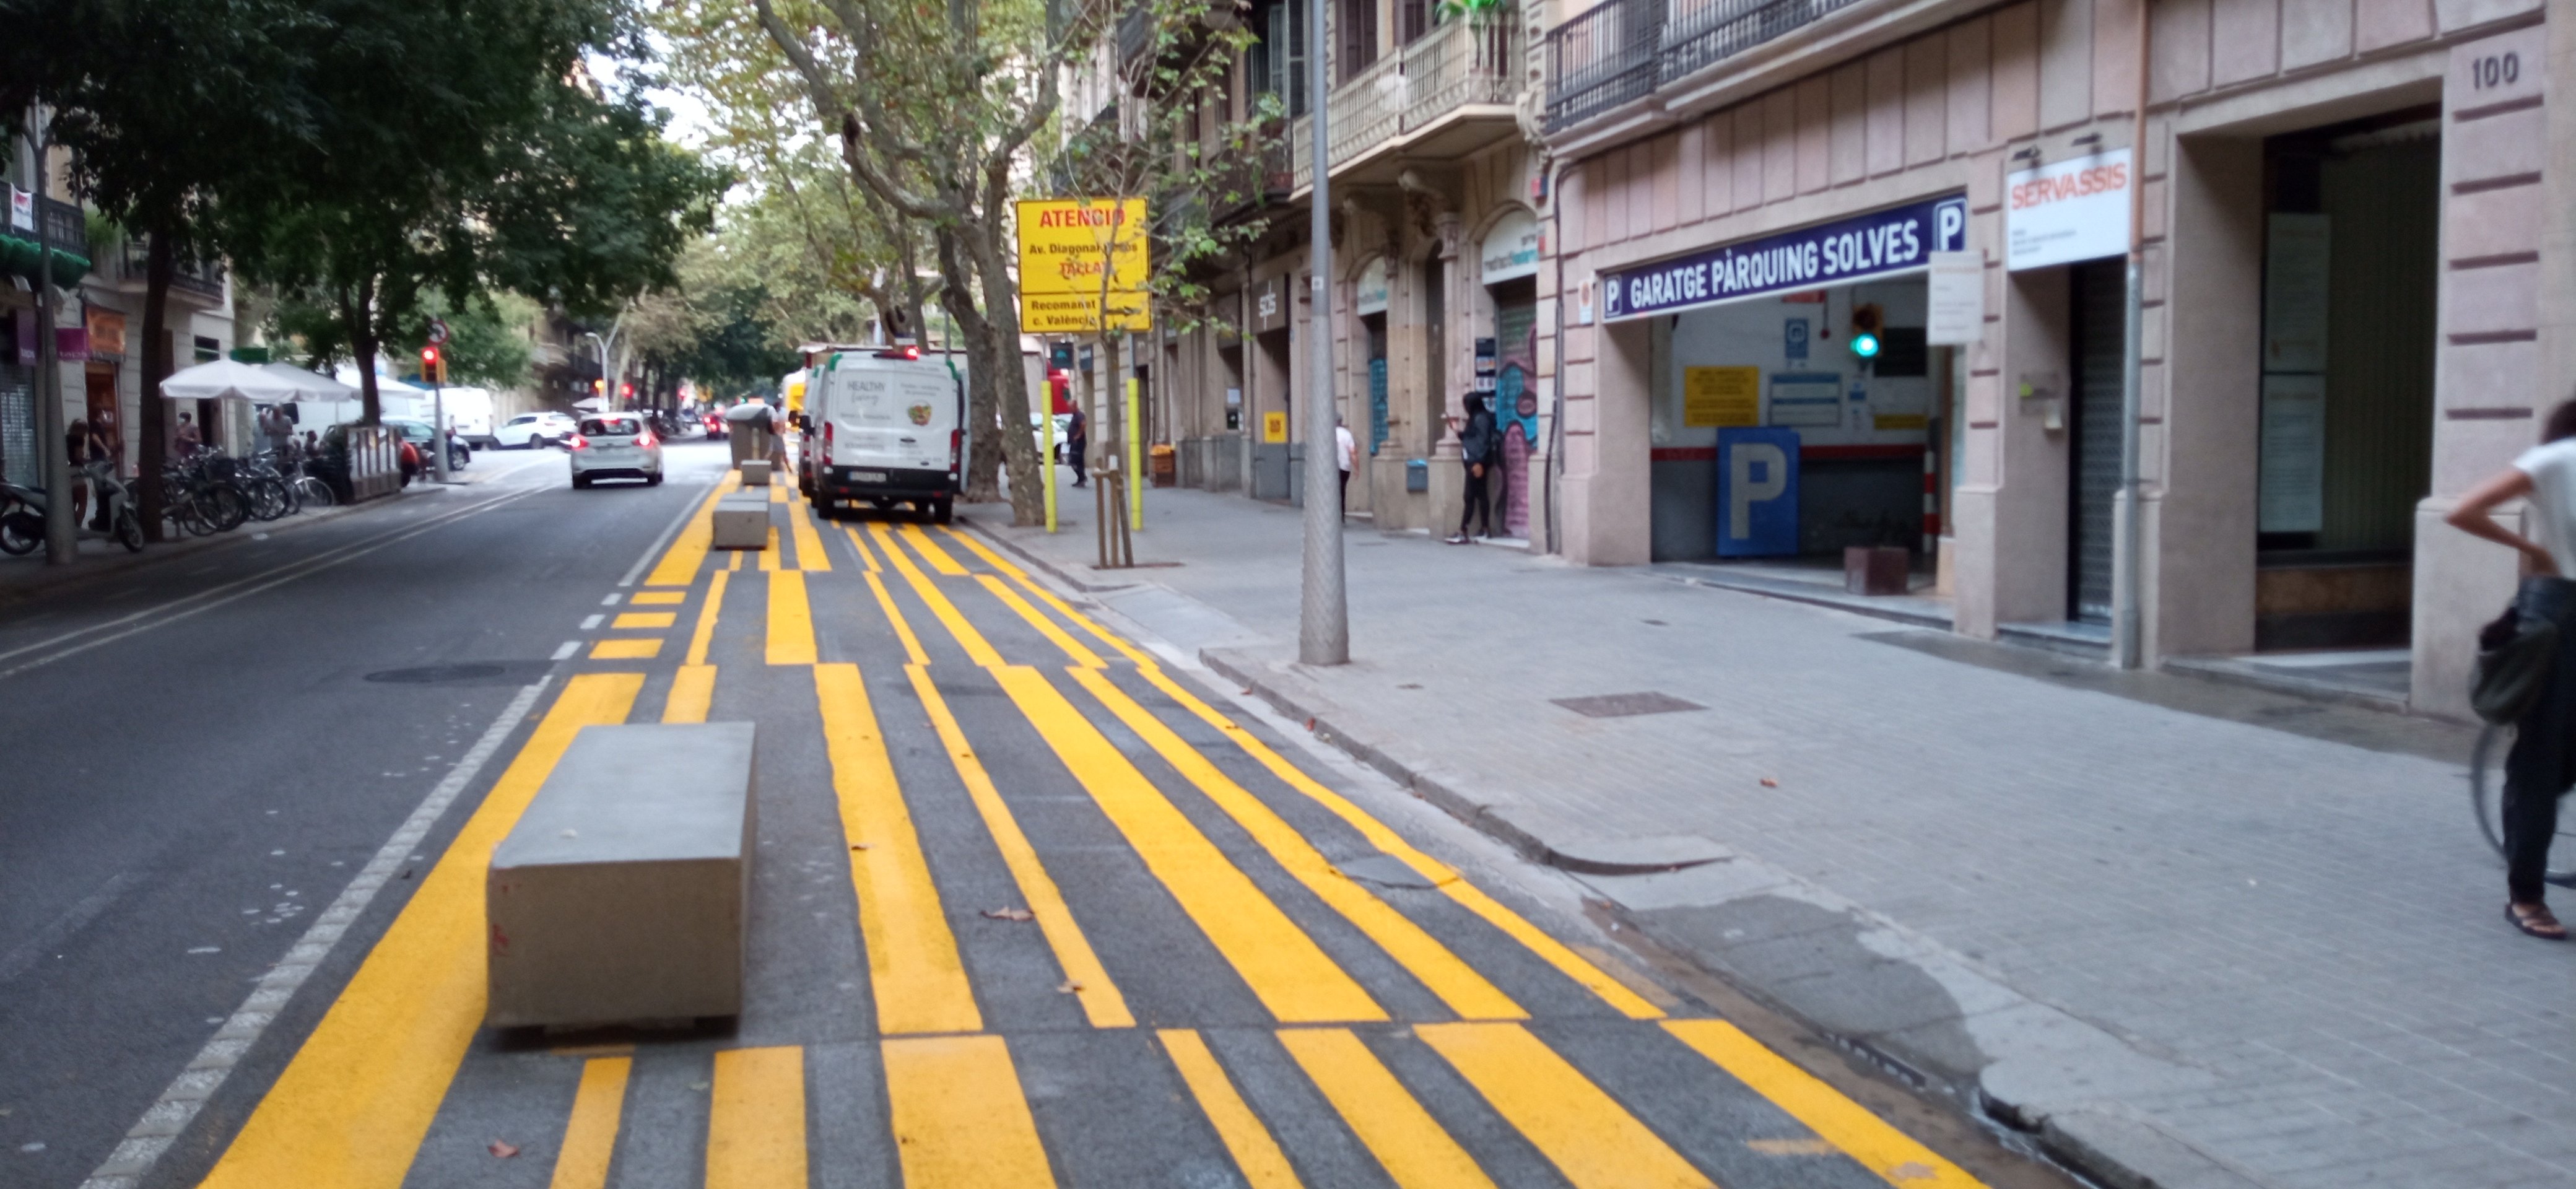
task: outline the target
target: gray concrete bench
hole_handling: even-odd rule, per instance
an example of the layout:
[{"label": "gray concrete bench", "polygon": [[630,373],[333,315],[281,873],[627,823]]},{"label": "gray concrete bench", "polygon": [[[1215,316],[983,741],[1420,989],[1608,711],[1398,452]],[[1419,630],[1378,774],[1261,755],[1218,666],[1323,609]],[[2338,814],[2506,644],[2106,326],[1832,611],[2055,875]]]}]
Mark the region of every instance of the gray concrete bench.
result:
[{"label": "gray concrete bench", "polygon": [[487,879],[488,1024],[572,1026],[730,1016],[740,1014],[756,812],[755,725],[744,723],[589,726],[578,734],[507,838],[493,852]]},{"label": "gray concrete bench", "polygon": [[771,523],[770,505],[767,495],[735,493],[721,498],[712,516],[712,548],[764,550],[769,542]]}]

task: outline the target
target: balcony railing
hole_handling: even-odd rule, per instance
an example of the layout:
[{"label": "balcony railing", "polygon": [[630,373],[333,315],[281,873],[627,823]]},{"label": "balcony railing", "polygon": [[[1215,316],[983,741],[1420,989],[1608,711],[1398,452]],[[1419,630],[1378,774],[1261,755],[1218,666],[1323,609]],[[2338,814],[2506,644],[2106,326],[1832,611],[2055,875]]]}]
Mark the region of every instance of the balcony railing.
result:
[{"label": "balcony railing", "polygon": [[[1508,22],[1452,19],[1401,50],[1380,60],[1331,92],[1328,110],[1328,154],[1335,169],[1390,139],[1424,130],[1464,106],[1511,104],[1519,89],[1520,58],[1514,26]],[[1293,157],[1293,187],[1306,187],[1312,179],[1311,123],[1301,118],[1292,124],[1287,145]]]},{"label": "balcony railing", "polygon": [[1551,30],[1548,48],[1548,131],[1558,131],[1647,95],[1657,88],[1810,24],[1862,0],[1609,0]]},{"label": "balcony railing", "polygon": [[[172,290],[219,303],[224,299],[227,270],[221,261],[196,261],[184,258],[174,259],[171,283]],[[141,285],[148,281],[148,242],[138,238],[128,238],[119,250],[111,253],[101,270],[109,279]]]}]

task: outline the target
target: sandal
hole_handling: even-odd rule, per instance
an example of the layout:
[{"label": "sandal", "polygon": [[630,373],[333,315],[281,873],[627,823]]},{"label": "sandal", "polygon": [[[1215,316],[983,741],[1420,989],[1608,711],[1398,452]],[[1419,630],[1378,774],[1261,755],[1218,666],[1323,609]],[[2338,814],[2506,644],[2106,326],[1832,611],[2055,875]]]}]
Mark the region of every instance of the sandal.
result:
[{"label": "sandal", "polygon": [[2545,906],[2536,905],[2528,907],[2508,901],[2505,911],[2507,920],[2526,935],[2546,940],[2565,941],[2569,936],[2568,931]]}]

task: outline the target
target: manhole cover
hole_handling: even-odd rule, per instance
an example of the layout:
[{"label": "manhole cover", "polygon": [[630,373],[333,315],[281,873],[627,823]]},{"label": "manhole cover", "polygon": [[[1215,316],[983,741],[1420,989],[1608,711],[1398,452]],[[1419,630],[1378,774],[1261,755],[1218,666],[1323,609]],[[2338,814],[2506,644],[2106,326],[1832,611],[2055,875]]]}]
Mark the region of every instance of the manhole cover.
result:
[{"label": "manhole cover", "polygon": [[364,680],[371,682],[399,684],[430,684],[482,680],[500,676],[508,672],[504,665],[492,664],[452,664],[381,671],[365,675]]},{"label": "manhole cover", "polygon": [[1588,717],[1601,718],[1631,716],[1707,709],[1704,706],[1657,692],[1639,692],[1587,697],[1552,699],[1552,703]]}]

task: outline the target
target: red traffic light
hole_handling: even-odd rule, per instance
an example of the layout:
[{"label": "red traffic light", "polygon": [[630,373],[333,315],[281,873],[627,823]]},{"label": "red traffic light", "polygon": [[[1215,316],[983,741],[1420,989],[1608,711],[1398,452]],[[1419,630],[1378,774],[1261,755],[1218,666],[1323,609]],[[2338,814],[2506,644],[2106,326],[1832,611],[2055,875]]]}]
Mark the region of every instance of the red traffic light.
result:
[{"label": "red traffic light", "polygon": [[634,387],[632,383],[621,383],[621,398],[631,398],[634,394]]},{"label": "red traffic light", "polygon": [[426,345],[421,350],[421,361],[425,370],[435,368],[440,360],[440,349],[435,345]]}]

